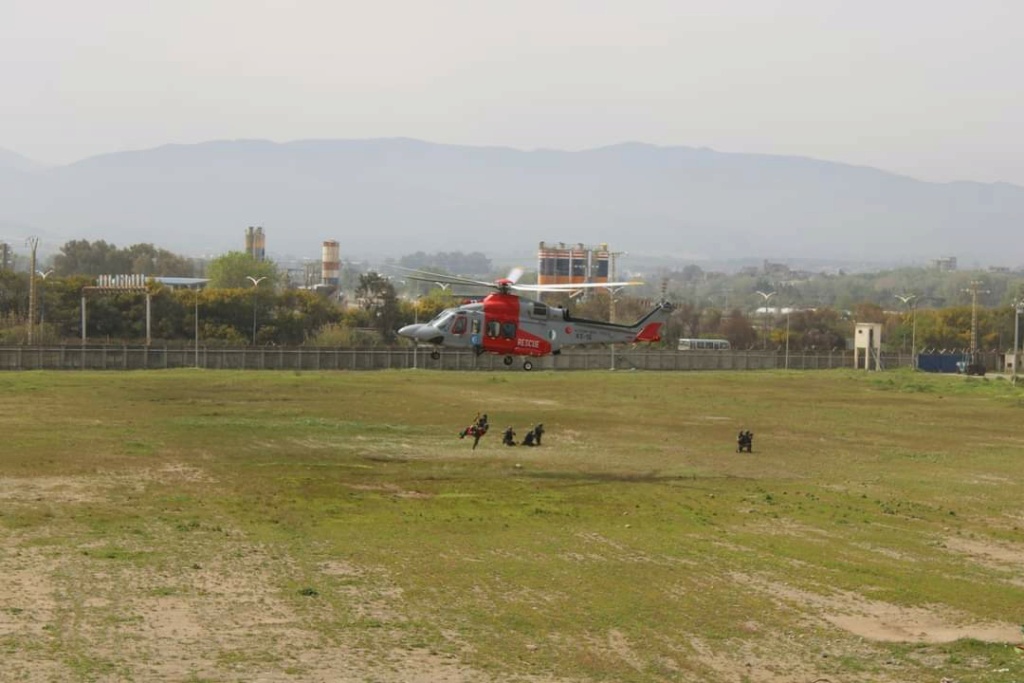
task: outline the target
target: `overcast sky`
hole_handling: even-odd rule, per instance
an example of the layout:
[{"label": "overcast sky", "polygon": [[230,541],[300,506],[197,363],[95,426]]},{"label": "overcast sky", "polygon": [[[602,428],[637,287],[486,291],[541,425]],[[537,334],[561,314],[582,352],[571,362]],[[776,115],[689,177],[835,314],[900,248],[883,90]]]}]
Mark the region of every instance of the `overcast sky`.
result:
[{"label": "overcast sky", "polygon": [[574,150],[630,141],[715,148],[720,151],[798,155],[868,165],[929,180],[1006,181],[1024,185],[1024,84],[1024,2],[1017,0],[365,0],[0,0],[0,146],[45,163],[65,163],[99,153],[229,138],[257,138],[281,141],[315,138],[415,137],[435,142]]}]

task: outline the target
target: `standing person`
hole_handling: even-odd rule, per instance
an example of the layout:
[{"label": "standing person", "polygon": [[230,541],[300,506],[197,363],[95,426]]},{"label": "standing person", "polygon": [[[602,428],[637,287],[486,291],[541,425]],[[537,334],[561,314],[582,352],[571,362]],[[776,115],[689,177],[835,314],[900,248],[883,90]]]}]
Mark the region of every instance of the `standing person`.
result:
[{"label": "standing person", "polygon": [[533,430],[534,434],[535,441],[537,446],[540,446],[543,433],[545,431],[542,423],[537,423]]}]

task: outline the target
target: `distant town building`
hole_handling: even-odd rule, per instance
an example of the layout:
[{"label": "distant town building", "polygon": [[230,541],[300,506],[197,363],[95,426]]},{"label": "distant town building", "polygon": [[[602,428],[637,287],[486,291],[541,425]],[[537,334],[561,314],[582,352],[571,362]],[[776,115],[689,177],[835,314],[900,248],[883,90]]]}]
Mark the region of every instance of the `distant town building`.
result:
[{"label": "distant town building", "polygon": [[935,269],[944,272],[957,271],[957,257],[943,257],[938,259],[933,260],[932,264]]},{"label": "distant town building", "polygon": [[264,261],[266,257],[265,240],[265,236],[263,228],[250,226],[246,231],[245,240],[245,252],[250,255],[253,259],[260,262]]},{"label": "distant town building", "polygon": [[788,276],[792,270],[785,264],[769,262],[767,259],[763,261],[763,274],[777,277]]}]

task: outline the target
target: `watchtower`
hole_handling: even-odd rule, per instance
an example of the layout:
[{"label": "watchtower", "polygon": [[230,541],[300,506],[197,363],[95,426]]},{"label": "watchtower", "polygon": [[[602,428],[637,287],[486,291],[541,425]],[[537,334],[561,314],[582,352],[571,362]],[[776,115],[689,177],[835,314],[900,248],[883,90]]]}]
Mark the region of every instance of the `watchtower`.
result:
[{"label": "watchtower", "polygon": [[881,370],[881,346],[882,324],[878,323],[856,323],[855,327],[854,350],[854,368],[861,368],[860,354],[862,349],[864,350],[864,358],[863,369],[871,370],[872,360],[874,360],[874,370]]}]

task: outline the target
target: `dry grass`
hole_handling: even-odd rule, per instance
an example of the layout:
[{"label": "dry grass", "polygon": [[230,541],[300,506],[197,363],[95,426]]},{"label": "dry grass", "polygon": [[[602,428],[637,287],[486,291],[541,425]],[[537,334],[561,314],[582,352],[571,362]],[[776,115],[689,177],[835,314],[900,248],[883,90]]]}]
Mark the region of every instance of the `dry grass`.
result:
[{"label": "dry grass", "polygon": [[[5,680],[156,681],[809,681],[1020,681],[1024,660],[1017,651],[1024,608],[1021,452],[1022,395],[1002,382],[898,373],[467,373],[413,372],[277,374],[185,371],[141,373],[31,373],[0,375],[0,530],[0,646]],[[499,436],[506,423],[522,431],[539,420],[548,428],[543,448],[502,448]],[[495,427],[475,452],[455,435],[478,410],[488,412]],[[754,455],[735,454],[734,437],[740,427],[755,431]]]}]

